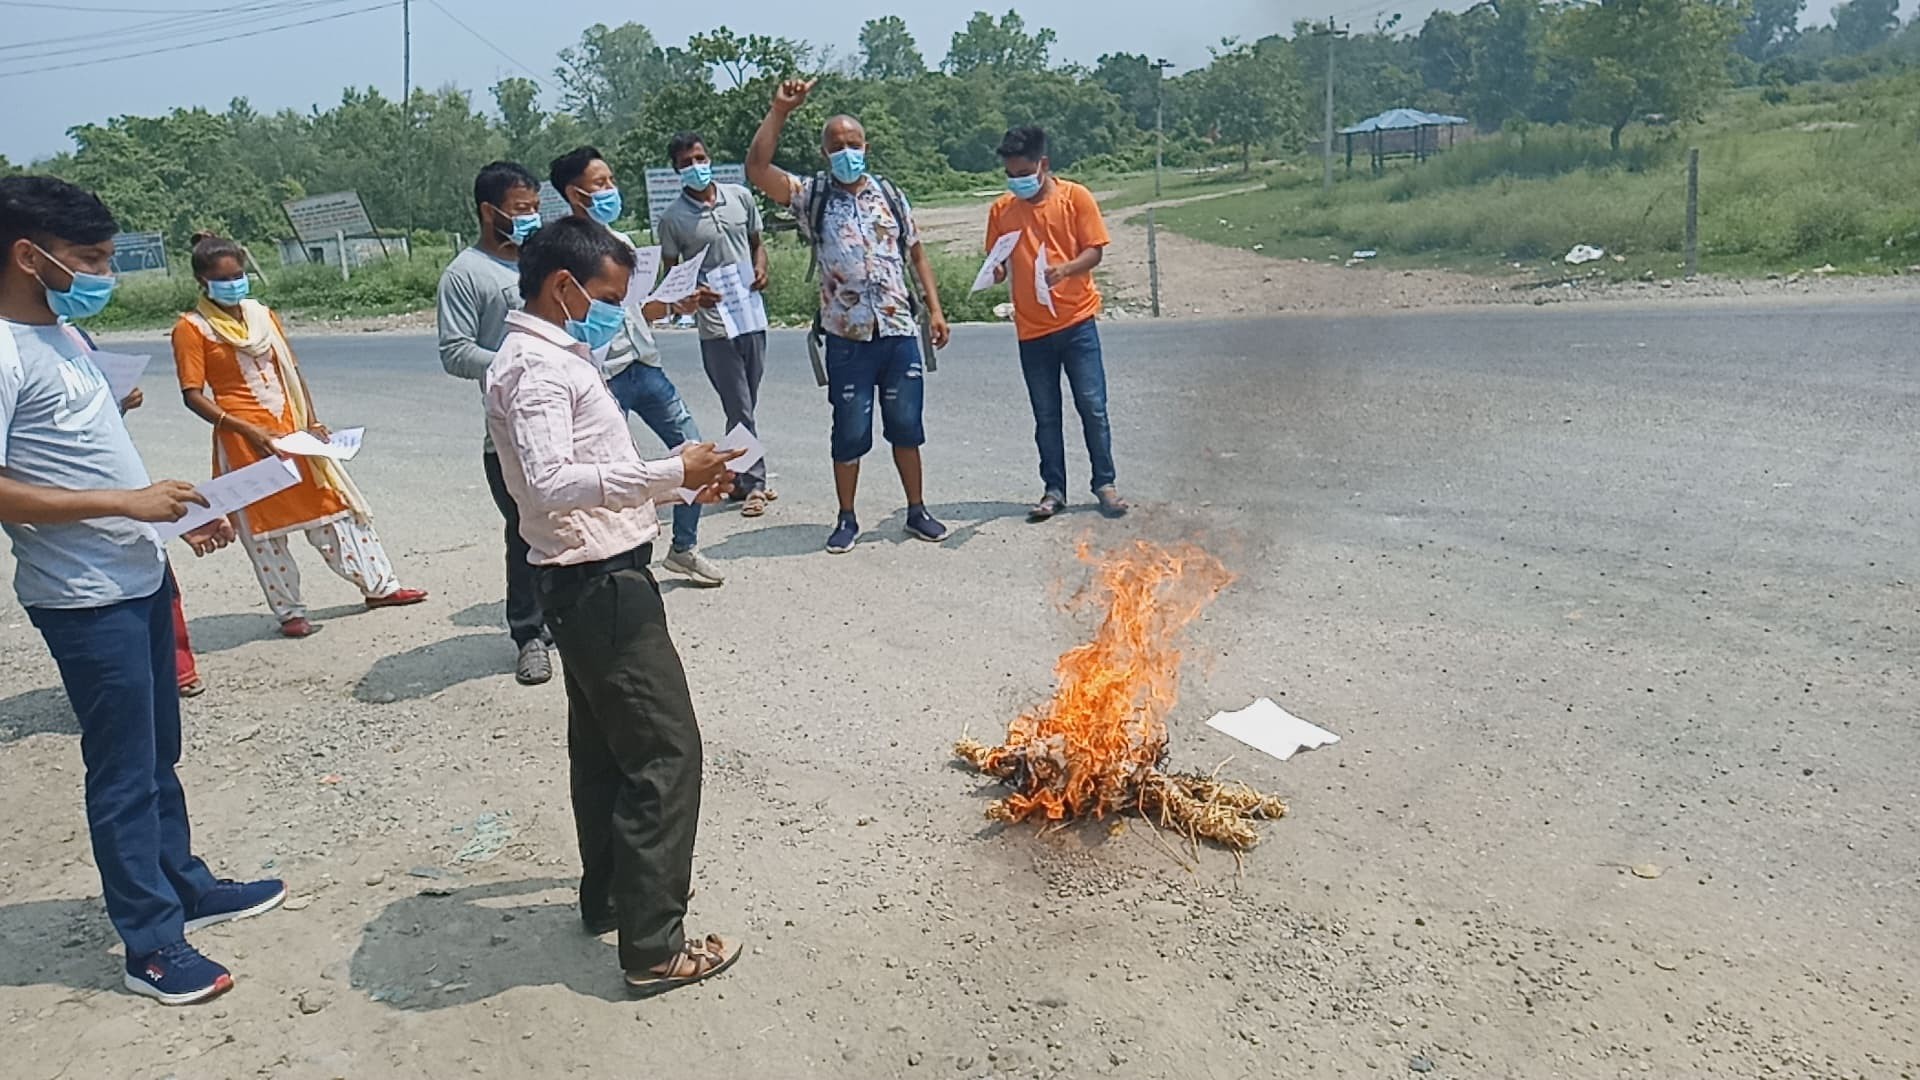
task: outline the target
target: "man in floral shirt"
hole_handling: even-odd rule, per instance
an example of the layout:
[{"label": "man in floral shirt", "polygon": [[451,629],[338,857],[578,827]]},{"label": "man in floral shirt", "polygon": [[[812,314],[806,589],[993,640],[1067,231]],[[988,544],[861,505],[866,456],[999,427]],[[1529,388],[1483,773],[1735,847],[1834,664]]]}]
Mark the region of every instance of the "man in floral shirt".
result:
[{"label": "man in floral shirt", "polygon": [[948,537],[949,529],[926,510],[922,490],[924,370],[908,262],[925,298],[929,337],[934,347],[943,348],[949,338],[934,276],[914,225],[910,206],[890,183],[865,171],[866,137],[856,118],[839,115],[826,122],[821,148],[829,172],[805,181],[772,164],[780,134],[789,115],[804,103],[814,83],[789,79],[777,88],[771,110],[758,129],[747,158],[748,178],[778,204],[792,207],[817,255],[821,287],[819,323],[826,341],[825,369],[833,415],[832,450],[840,516],[826,548],[837,555],[851,550],[860,532],[854,508],[861,459],[871,449],[874,404],[877,390],[882,422],[908,500],[907,533],[936,543]]}]

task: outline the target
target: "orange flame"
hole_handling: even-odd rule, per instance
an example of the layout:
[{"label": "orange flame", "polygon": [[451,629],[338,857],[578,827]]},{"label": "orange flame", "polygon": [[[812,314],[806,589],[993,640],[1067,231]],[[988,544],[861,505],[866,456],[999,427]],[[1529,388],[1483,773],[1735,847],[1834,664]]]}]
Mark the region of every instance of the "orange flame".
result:
[{"label": "orange flame", "polygon": [[[1168,735],[1164,719],[1177,700],[1181,653],[1175,639],[1233,577],[1217,559],[1192,545],[1163,548],[1142,541],[1107,555],[1098,562],[1093,582],[1077,599],[1077,606],[1104,603],[1107,607],[1094,639],[1065,653],[1056,664],[1058,687],[1050,702],[1019,717],[1010,726],[1004,746],[963,753],[988,772],[1009,779],[1016,791],[1005,800],[1001,816],[1016,822],[1038,814],[1052,821],[1133,809],[1140,802],[1141,788],[1165,756]],[[1095,561],[1084,541],[1078,550],[1082,561]]]}]

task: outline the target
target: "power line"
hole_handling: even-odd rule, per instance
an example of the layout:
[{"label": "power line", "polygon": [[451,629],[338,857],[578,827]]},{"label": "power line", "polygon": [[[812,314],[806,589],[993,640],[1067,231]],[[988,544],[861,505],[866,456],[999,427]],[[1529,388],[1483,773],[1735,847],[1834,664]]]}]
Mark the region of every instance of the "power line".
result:
[{"label": "power line", "polygon": [[456,16],[437,0],[429,0],[432,6],[461,28],[506,60],[526,73],[537,86],[544,90],[546,86],[538,74],[531,68],[514,57]]},{"label": "power line", "polygon": [[[159,44],[170,39],[199,36],[208,31],[229,29],[279,18],[292,12],[335,6],[348,0],[282,0],[262,5],[244,4],[204,11],[184,18],[168,18],[134,23],[110,30],[99,30],[0,45],[0,53],[37,49],[47,46],[84,42],[87,48],[95,50],[134,41],[149,45]],[[57,52],[73,52],[70,46]]]},{"label": "power line", "polygon": [[96,56],[64,63],[11,71],[0,72],[0,80],[53,71],[65,70],[176,52],[202,45],[209,45],[256,37],[291,29],[323,23],[399,6],[400,0],[384,0],[384,2],[347,11],[330,14],[234,34],[227,34],[158,49],[153,49],[107,56]]},{"label": "power line", "polygon": [[68,12],[123,14],[205,14],[210,9],[200,8],[169,8],[92,6],[61,3],[39,2],[35,0],[0,0],[0,7],[46,9]]}]

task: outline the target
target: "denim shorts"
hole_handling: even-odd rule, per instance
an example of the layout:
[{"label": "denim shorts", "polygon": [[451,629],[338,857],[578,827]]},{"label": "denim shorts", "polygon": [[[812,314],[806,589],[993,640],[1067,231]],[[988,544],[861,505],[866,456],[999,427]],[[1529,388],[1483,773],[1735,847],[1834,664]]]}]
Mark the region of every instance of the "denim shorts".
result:
[{"label": "denim shorts", "polygon": [[833,410],[831,449],[834,463],[858,462],[872,447],[875,396],[878,391],[884,437],[895,448],[917,448],[925,443],[923,420],[924,388],[923,367],[917,336],[883,337],[863,342],[828,335],[825,341],[829,399]]}]

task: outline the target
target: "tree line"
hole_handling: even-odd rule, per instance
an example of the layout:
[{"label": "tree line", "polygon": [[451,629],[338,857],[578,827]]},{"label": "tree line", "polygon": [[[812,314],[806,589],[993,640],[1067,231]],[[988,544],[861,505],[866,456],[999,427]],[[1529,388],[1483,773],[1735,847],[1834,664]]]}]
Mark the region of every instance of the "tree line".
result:
[{"label": "tree line", "polygon": [[1051,132],[1054,165],[1067,171],[1125,170],[1151,166],[1159,123],[1169,164],[1178,167],[1298,151],[1319,140],[1321,94],[1331,53],[1339,123],[1403,105],[1465,115],[1484,131],[1536,124],[1590,123],[1608,132],[1615,150],[1631,124],[1692,121],[1730,86],[1781,87],[1810,79],[1852,79],[1920,61],[1920,21],[1900,26],[1897,0],[1845,0],[1829,25],[1802,30],[1803,0],[1483,0],[1462,12],[1436,11],[1412,32],[1396,16],[1336,37],[1309,22],[1255,41],[1223,40],[1197,70],[1163,72],[1148,53],[1110,53],[1090,66],[1056,61],[1052,29],[1029,29],[1021,14],[976,12],[934,66],[898,15],[867,21],[851,56],[799,40],[715,29],[665,47],[642,24],[593,25],[559,55],[550,78],[509,77],[491,86],[485,103],[459,87],[415,91],[404,103],[371,88],[346,90],[332,108],[262,113],[240,97],[220,113],[200,108],[115,118],[70,129],[74,149],[34,165],[98,191],[129,229],[161,232],[177,247],[203,227],[255,242],[288,235],[280,202],[308,194],[357,189],[379,226],[449,232],[472,227],[470,182],[477,165],[504,156],[534,167],[583,142],[599,145],[632,186],[645,168],[661,165],[669,136],[688,127],[702,132],[717,160],[741,160],[778,79],[801,73],[821,80],[806,109],[788,126],[777,160],[798,172],[818,167],[815,135],[827,116],[844,111],[862,117],[875,166],[915,193],[974,187],[998,165],[992,150],[1006,127],[1034,123]]}]

